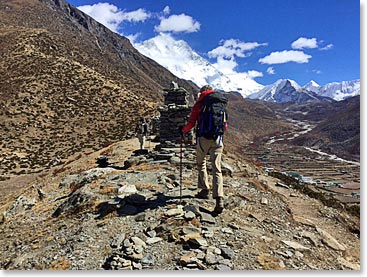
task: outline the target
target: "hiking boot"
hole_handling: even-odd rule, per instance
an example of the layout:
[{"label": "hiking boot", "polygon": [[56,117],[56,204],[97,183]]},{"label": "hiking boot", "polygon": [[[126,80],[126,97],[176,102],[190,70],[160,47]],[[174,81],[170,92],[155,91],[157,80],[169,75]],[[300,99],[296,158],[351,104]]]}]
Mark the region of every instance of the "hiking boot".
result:
[{"label": "hiking boot", "polygon": [[224,198],[222,197],[217,197],[216,200],[216,205],[214,209],[214,212],[218,214],[219,214],[223,211],[224,207]]},{"label": "hiking boot", "polygon": [[203,199],[209,199],[209,190],[202,189],[202,190],[195,195],[196,198]]}]

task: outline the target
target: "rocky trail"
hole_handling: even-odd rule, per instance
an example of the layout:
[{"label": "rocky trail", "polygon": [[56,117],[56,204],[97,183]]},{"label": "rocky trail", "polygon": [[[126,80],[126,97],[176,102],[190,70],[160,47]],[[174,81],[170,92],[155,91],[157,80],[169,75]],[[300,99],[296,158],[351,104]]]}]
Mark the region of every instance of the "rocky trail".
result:
[{"label": "rocky trail", "polygon": [[[0,269],[17,269],[96,270],[100,269],[159,270],[313,270],[360,270],[360,235],[353,227],[360,220],[343,211],[324,206],[319,200],[311,198],[292,187],[227,153],[224,157],[225,209],[220,215],[213,214],[214,199],[204,200],[194,198],[196,187],[195,150],[191,147],[184,147],[182,182],[182,197],[180,197],[179,158],[180,149],[178,144],[168,148],[161,148],[156,143],[148,142],[148,149],[139,152],[137,138],[116,143],[89,155],[80,155],[65,165],[56,167],[47,173],[37,177],[27,186],[1,199],[0,238]],[[97,166],[96,159],[104,156],[108,162],[107,166]],[[7,185],[0,188],[7,192],[12,184],[10,179]]]}]

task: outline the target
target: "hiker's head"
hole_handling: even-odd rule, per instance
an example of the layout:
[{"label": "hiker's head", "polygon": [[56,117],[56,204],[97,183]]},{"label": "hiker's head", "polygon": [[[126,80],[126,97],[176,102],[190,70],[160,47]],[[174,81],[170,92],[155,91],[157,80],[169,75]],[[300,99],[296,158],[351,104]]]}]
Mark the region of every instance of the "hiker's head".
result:
[{"label": "hiker's head", "polygon": [[209,85],[205,85],[200,89],[200,93],[204,92],[202,91],[213,90],[213,88]]}]

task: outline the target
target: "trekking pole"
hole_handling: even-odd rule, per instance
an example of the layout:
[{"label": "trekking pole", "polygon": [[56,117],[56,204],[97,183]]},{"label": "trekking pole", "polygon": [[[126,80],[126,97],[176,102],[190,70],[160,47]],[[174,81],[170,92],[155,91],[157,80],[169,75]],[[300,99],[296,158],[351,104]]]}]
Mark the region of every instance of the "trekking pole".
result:
[{"label": "trekking pole", "polygon": [[179,201],[180,205],[182,201],[182,166],[183,150],[183,136],[181,132],[180,137],[180,203]]}]

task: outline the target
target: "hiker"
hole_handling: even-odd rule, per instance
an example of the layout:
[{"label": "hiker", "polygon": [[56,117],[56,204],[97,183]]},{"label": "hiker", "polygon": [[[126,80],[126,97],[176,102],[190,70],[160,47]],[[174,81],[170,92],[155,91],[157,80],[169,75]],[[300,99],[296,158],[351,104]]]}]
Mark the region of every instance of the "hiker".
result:
[{"label": "hiker", "polygon": [[146,136],[147,136],[149,131],[148,124],[145,119],[146,118],[141,118],[136,127],[136,133],[140,143],[140,150],[144,149],[145,145]]},{"label": "hiker", "polygon": [[[215,91],[210,85],[205,85],[200,90],[200,95],[193,107],[188,122],[181,130],[182,134],[187,134],[198,122],[197,129],[197,143],[196,148],[198,175],[198,189],[201,189],[196,195],[197,198],[205,199],[209,199],[210,189],[208,178],[206,162],[206,155],[210,153],[210,158],[212,165],[213,182],[212,183],[212,195],[214,199],[216,199],[215,213],[221,213],[224,208],[224,203],[223,180],[221,166],[221,158],[223,150],[223,137],[224,131],[228,129],[227,122],[227,115],[225,110],[225,106],[227,102],[227,98],[222,93]],[[206,113],[210,110],[216,111],[220,108],[209,108],[210,104],[213,107],[221,107],[220,115],[209,115],[210,119]],[[211,128],[214,121],[217,125],[215,129]]]}]

